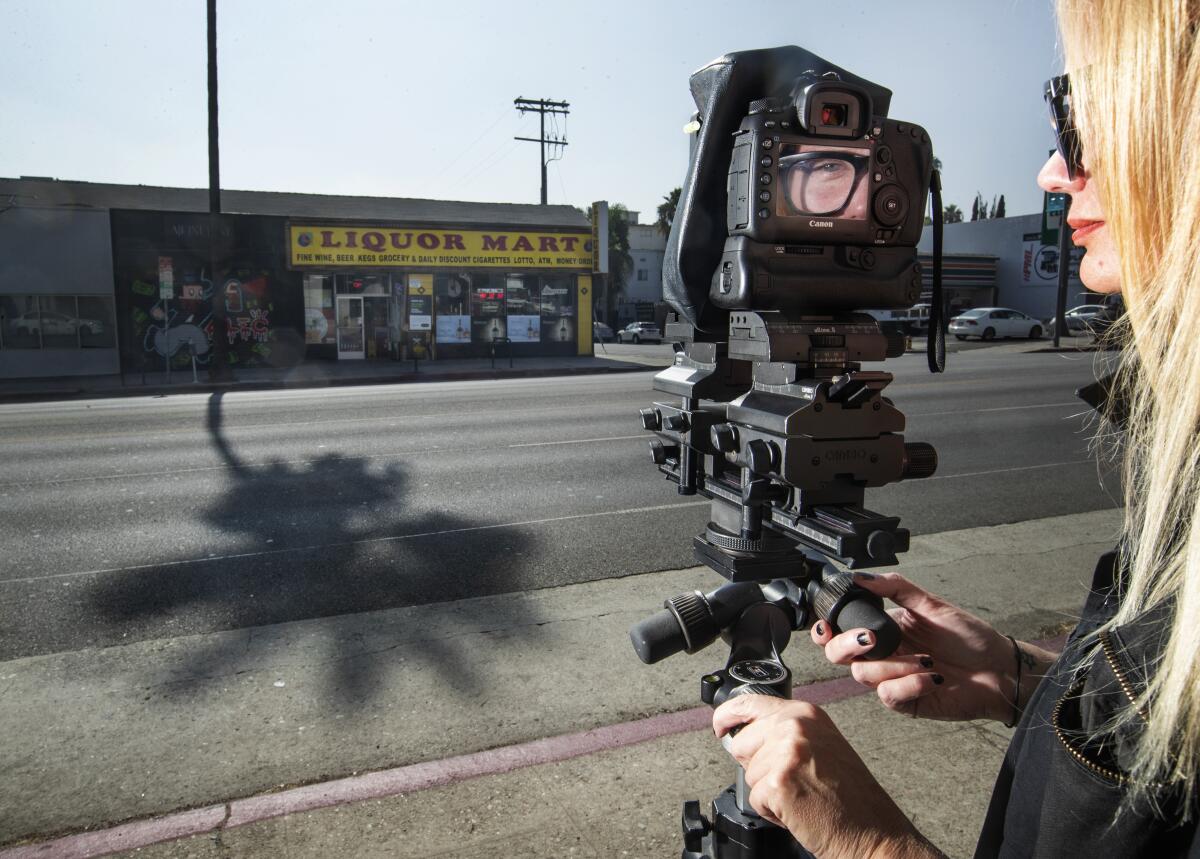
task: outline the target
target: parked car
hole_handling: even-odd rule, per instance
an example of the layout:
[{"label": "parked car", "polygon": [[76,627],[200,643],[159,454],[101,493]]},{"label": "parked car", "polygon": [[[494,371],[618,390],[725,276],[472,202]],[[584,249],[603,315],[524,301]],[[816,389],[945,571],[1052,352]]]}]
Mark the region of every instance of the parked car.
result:
[{"label": "parked car", "polygon": [[593,323],[593,340],[597,342],[612,342],[615,338],[613,329],[604,323],[597,321]]},{"label": "parked car", "polygon": [[30,335],[39,330],[45,335],[53,336],[60,335],[73,335],[78,330],[80,335],[85,337],[91,334],[104,332],[105,328],[103,321],[93,319],[75,318],[60,313],[44,311],[30,311],[11,320],[10,325],[19,335]]},{"label": "parked car", "polygon": [[[1086,304],[1070,309],[1064,313],[1064,319],[1068,332],[1086,332],[1090,330],[1090,322],[1105,310],[1105,304]],[[1053,317],[1048,321],[1047,328],[1052,333],[1055,329],[1057,317]]]},{"label": "parked car", "polygon": [[662,334],[656,324],[651,322],[634,322],[627,326],[618,333],[618,340],[623,343],[628,342],[636,343],[645,342],[662,343]]},{"label": "parked car", "polygon": [[1041,338],[1044,329],[1041,322],[1019,311],[1008,308],[987,307],[968,310],[961,313],[950,320],[948,329],[958,340],[964,340],[969,336],[978,337],[982,340],[991,340],[995,338],[1016,337],[1035,339]]},{"label": "parked car", "polygon": [[928,334],[930,306],[928,303],[919,303],[908,309],[870,310],[864,311],[877,320],[885,330],[893,330],[905,335],[922,336]]}]

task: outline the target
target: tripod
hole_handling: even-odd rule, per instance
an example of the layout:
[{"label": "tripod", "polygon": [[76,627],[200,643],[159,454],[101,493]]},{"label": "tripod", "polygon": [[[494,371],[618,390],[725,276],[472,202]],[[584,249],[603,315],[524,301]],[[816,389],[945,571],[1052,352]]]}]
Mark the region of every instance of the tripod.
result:
[{"label": "tripod", "polygon": [[[701,700],[714,707],[742,694],[761,694],[790,699],[792,676],[781,656],[793,631],[806,628],[815,618],[818,605],[826,607],[829,623],[850,628],[865,627],[874,630],[880,655],[893,652],[899,640],[899,630],[883,609],[880,599],[851,584],[847,576],[814,551],[795,561],[794,576],[765,583],[730,582],[708,593],[686,593],[668,599],[663,610],[633,626],[629,635],[641,661],[651,664],[680,651],[693,653],[710,645],[719,635],[729,643],[730,651],[725,667],[701,677]],[[735,782],[712,801],[711,820],[703,816],[698,800],[685,802],[682,821],[685,848],[680,859],[761,859],[767,857],[806,859],[811,856],[787,831],[761,818],[750,806],[743,768],[738,764]]]},{"label": "tripod", "polygon": [[[744,311],[732,315],[728,342],[698,342],[692,325],[668,323],[667,337],[680,342],[673,366],[656,376],[654,389],[682,397],[678,405],[659,403],[641,412],[642,426],[658,436],[651,444],[652,459],[683,495],[701,494],[711,499],[710,522],[692,541],[696,558],[729,581],[712,592],[681,594],[665,601],[663,610],[633,626],[629,634],[639,658],[649,665],[680,651],[694,653],[721,637],[731,645],[725,668],[701,677],[701,699],[713,707],[744,693],[791,698],[791,674],[780,655],[793,633],[821,617],[835,632],[861,627],[874,631],[875,645],[866,658],[883,658],[894,651],[901,635],[877,597],[853,584],[852,576],[832,564],[831,556],[850,569],[896,563],[896,553],[907,550],[909,534],[896,519],[864,508],[865,488],[933,474],[938,460],[931,445],[903,441],[904,417],[881,392],[892,379],[889,373],[861,370],[860,361],[879,361],[903,353],[903,344],[881,330],[874,320],[855,315],[789,320],[777,313]],[[684,859],[807,858],[811,856],[788,832],[756,815],[749,803],[744,773],[739,765],[735,782],[712,801],[711,821],[693,800],[683,806]]]}]

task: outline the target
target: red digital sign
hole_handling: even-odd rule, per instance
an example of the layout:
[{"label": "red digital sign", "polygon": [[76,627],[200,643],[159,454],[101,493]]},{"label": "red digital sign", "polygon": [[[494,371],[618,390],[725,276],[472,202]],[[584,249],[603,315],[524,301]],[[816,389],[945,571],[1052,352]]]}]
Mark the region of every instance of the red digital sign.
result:
[{"label": "red digital sign", "polygon": [[474,292],[478,301],[498,301],[504,299],[504,290],[478,289]]}]

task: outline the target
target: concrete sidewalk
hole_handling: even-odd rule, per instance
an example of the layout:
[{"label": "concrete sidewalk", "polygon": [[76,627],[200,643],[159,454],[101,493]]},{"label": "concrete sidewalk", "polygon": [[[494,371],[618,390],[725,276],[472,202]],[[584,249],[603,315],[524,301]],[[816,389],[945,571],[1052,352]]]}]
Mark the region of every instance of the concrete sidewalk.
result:
[{"label": "concrete sidewalk", "polygon": [[[635,659],[626,630],[676,592],[717,586],[721,579],[703,567],[542,590],[0,662],[0,772],[0,845],[43,840],[0,853],[0,857],[97,855],[193,833],[197,836],[139,851],[151,856],[481,856],[670,856],[678,851],[678,805],[683,798],[709,799],[731,778],[731,763],[704,728],[708,714],[697,707],[697,678],[726,660],[720,647],[646,667]],[[1022,638],[1051,638],[1069,626],[1082,601],[1095,557],[1114,543],[1120,513],[1111,510],[915,538],[903,566],[911,577]],[[955,856],[969,852],[1008,732],[998,726],[915,722],[889,714],[870,697],[836,684],[823,686],[830,711],[885,784],[934,841]],[[800,685],[844,676],[800,635],[786,656]],[[178,819],[46,844],[49,837],[197,808],[186,827]],[[300,803],[287,789],[310,783]],[[355,782],[358,773],[403,768]]]},{"label": "concrete sidewalk", "polygon": [[[667,346],[661,354],[631,354],[615,346],[611,354],[603,344],[597,344],[594,356],[537,357],[460,359],[414,362],[378,361],[309,361],[290,368],[236,369],[234,382],[209,383],[206,368],[199,369],[194,383],[191,371],[174,371],[169,378],[163,370],[110,375],[57,378],[0,379],[0,403],[67,399],[81,397],[152,396],[197,392],[318,387],[535,377],[648,371],[668,366],[673,358]],[[985,349],[1005,352],[1094,351],[1090,337],[1065,338],[1057,350],[1050,339],[960,343],[952,338],[947,344],[947,354]],[[926,339],[913,337],[909,354],[925,353]]]}]

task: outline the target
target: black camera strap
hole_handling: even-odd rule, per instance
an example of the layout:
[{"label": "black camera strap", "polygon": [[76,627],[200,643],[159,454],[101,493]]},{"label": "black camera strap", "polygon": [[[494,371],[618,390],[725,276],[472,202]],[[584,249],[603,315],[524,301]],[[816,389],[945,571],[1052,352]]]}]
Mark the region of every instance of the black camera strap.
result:
[{"label": "black camera strap", "polygon": [[941,193],[940,174],[938,170],[934,169],[931,176],[930,191],[932,202],[932,253],[933,259],[932,290],[927,347],[927,357],[930,370],[934,373],[944,372],[946,348],[942,278],[942,261],[943,215]]}]

